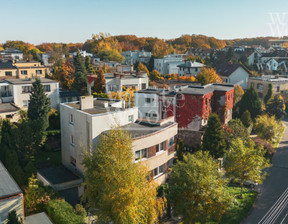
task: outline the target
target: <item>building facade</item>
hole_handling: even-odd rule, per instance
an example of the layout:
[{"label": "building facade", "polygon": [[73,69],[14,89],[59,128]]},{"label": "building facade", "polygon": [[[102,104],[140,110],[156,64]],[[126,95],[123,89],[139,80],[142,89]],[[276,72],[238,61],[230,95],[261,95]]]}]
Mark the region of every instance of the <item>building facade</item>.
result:
[{"label": "building facade", "polygon": [[178,76],[193,76],[195,77],[201,70],[205,65],[201,63],[192,61],[185,61],[185,63],[177,66],[179,68],[178,71]]},{"label": "building facade", "polygon": [[185,56],[184,54],[170,54],[172,55],[167,55],[162,58],[156,59],[154,59],[154,69],[158,71],[160,74],[165,75],[171,74],[173,73],[177,74],[178,72],[178,65],[183,64],[183,60]]}]

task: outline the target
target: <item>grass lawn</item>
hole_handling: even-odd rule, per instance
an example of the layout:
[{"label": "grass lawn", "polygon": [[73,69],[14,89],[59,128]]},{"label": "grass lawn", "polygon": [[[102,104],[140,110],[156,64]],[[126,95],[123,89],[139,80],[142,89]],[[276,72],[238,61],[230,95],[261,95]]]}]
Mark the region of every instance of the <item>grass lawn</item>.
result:
[{"label": "grass lawn", "polygon": [[285,130],[285,129],[284,125],[281,130],[280,134],[276,142],[272,144],[274,145],[272,145],[275,149],[276,151],[277,149],[277,148],[279,144],[279,143],[281,140]]},{"label": "grass lawn", "polygon": [[[41,163],[45,162],[50,161],[50,162],[53,166],[57,166],[61,165],[61,150],[57,151],[49,151],[38,153],[35,157],[35,163]],[[49,157],[49,161],[48,159]]]},{"label": "grass lawn", "polygon": [[235,196],[234,204],[225,215],[224,215],[219,223],[222,224],[237,224],[241,222],[246,216],[247,218],[248,213],[252,207],[256,198],[258,194],[259,193],[255,191],[250,189],[244,188],[243,191],[243,199],[239,199],[238,197],[240,194],[240,187],[229,187],[229,192]]}]

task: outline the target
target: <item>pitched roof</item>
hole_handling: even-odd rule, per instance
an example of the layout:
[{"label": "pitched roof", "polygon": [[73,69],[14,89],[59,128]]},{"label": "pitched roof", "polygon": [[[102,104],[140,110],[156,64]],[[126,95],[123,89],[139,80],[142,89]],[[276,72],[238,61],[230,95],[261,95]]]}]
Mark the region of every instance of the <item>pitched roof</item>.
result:
[{"label": "pitched roof", "polygon": [[8,49],[1,51],[4,53],[23,53],[23,52],[17,49],[12,48],[8,48]]},{"label": "pitched roof", "polygon": [[0,69],[17,69],[15,66],[14,67],[12,61],[0,61]]},{"label": "pitched roof", "polygon": [[242,67],[250,76],[251,74],[251,73],[246,67],[241,64],[235,63],[234,64],[229,62],[230,63],[226,62],[225,62],[223,63],[219,66],[217,67],[216,72],[221,76],[228,77],[240,67]]},{"label": "pitched roof", "polygon": [[0,199],[5,198],[14,195],[16,195],[23,192],[21,190],[15,181],[11,176],[7,170],[4,166],[0,160],[0,162]]}]

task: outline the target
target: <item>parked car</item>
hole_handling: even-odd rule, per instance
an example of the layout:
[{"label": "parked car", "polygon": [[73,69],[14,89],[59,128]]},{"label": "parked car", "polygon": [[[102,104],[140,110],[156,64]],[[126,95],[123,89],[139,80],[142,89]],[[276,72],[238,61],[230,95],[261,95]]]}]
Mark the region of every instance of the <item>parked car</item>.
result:
[{"label": "parked car", "polygon": [[[246,181],[244,181],[244,186],[251,188],[255,188],[258,184],[258,183],[248,180]],[[240,180],[236,180],[233,178],[230,179],[230,184],[240,185]]]}]

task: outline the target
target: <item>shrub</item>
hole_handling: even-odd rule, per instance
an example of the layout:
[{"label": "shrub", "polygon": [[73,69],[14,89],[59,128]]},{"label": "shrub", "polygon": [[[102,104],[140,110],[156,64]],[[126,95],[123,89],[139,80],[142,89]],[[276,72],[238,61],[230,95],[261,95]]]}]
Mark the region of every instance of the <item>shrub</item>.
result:
[{"label": "shrub", "polygon": [[[50,200],[46,206],[46,210],[50,218],[52,219],[55,224],[83,224],[85,223],[83,215],[83,211],[82,209],[78,208],[77,213],[74,209],[70,204],[63,199],[58,199],[54,200]],[[82,210],[80,213],[79,209]]]},{"label": "shrub", "polygon": [[256,148],[263,147],[266,152],[265,156],[266,158],[270,158],[271,159],[275,151],[275,150],[272,145],[268,142],[264,140],[259,137],[257,137],[253,138],[253,139]]}]

